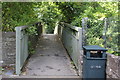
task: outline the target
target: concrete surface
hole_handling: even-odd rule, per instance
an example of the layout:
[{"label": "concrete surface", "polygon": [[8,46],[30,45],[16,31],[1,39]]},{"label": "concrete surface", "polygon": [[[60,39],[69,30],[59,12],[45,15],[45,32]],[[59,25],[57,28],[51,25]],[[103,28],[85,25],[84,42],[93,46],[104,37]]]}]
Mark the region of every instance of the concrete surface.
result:
[{"label": "concrete surface", "polygon": [[30,57],[30,58],[26,67],[26,75],[33,76],[77,76],[76,70],[72,68],[74,68],[74,67],[71,63],[71,62],[68,56],[66,51],[63,46],[61,42],[56,35],[51,34],[47,34],[45,35],[44,35],[40,38],[36,49],[36,53]]}]

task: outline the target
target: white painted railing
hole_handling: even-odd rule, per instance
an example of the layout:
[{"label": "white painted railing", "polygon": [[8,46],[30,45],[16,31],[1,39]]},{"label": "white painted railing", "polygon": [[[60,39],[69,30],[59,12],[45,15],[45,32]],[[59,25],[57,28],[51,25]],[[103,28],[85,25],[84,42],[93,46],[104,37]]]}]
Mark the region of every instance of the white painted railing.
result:
[{"label": "white painted railing", "polygon": [[28,35],[26,33],[26,29],[29,27],[27,26],[19,26],[21,27],[17,27],[15,28],[16,32],[16,74],[19,75],[21,71],[21,67],[22,68],[24,63],[28,56]]},{"label": "white painted railing", "polygon": [[80,67],[79,63],[81,62],[79,62],[80,58],[80,54],[81,56],[80,52],[82,51],[82,28],[70,25],[70,24],[65,23],[61,23],[58,27],[58,34],[63,43],[64,46],[67,50],[70,56],[78,70]]},{"label": "white painted railing", "polygon": [[[28,55],[28,34],[27,30],[30,26],[18,26],[20,27],[15,27],[16,33],[16,73],[18,76],[21,72],[21,68],[22,69],[25,62],[28,57],[29,53]],[[36,23],[32,25],[31,26],[35,26],[37,29],[37,31],[36,31],[38,35],[37,34],[38,38],[40,34],[41,36],[42,30],[42,26],[40,22]],[[34,36],[36,35],[31,35]]]}]

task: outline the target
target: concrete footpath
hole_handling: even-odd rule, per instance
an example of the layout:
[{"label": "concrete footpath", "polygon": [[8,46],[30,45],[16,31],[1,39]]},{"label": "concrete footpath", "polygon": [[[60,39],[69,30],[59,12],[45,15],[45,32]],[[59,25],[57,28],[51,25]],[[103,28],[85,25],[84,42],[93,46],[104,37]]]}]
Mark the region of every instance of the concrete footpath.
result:
[{"label": "concrete footpath", "polygon": [[39,40],[36,50],[35,54],[31,56],[26,67],[26,75],[29,76],[77,76],[76,70],[75,70],[73,65],[72,65],[70,60],[68,56],[66,51],[61,42],[56,35],[52,34],[45,34],[47,35],[43,35]]}]

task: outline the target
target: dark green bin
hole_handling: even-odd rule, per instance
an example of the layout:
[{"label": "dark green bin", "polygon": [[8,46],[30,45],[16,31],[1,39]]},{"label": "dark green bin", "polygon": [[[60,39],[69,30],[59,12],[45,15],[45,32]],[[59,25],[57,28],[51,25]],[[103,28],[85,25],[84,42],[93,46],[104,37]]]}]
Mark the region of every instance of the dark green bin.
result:
[{"label": "dark green bin", "polygon": [[107,49],[100,47],[96,45],[91,45],[89,46],[83,46],[84,53],[83,56],[83,78],[84,80],[87,79],[88,80],[92,78],[95,79],[100,79],[105,80],[106,76],[106,55],[107,57],[106,53]]}]

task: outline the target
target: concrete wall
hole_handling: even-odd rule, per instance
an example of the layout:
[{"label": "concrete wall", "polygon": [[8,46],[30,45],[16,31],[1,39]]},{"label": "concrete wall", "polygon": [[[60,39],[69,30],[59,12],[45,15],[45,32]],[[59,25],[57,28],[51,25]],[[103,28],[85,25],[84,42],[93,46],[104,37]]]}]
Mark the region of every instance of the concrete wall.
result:
[{"label": "concrete wall", "polygon": [[2,53],[3,65],[14,65],[15,63],[15,59],[16,47],[16,43],[15,32],[3,32],[2,35]]},{"label": "concrete wall", "polygon": [[107,78],[112,78],[110,79],[115,78],[119,78],[120,80],[120,56],[116,56],[112,54],[108,54],[107,59],[107,67],[106,68]]},{"label": "concrete wall", "polygon": [[[16,51],[16,33],[14,32],[3,32],[2,35],[2,55],[3,65],[2,63],[3,67],[5,65],[9,65],[7,66],[13,65],[14,66],[15,65]],[[40,32],[40,35],[35,35],[37,36],[33,35],[35,36],[29,36],[29,40],[31,43],[31,45],[29,45],[29,48],[35,49],[35,48],[37,44],[38,39],[41,34]]]}]

